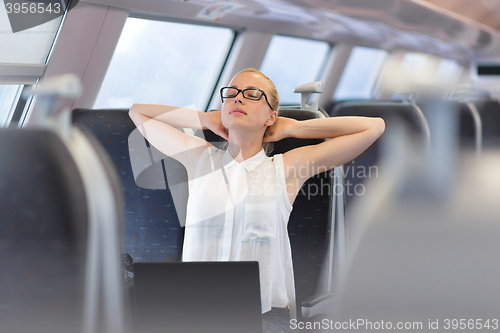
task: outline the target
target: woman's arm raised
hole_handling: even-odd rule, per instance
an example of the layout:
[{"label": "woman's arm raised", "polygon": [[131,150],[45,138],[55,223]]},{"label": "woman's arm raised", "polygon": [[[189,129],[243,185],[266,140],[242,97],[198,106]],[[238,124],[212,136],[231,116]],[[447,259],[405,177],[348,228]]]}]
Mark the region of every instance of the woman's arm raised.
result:
[{"label": "woman's arm raised", "polygon": [[201,154],[209,145],[205,140],[185,134],[175,127],[199,129],[210,129],[214,132],[223,137],[228,137],[220,119],[220,112],[215,111],[208,113],[201,112],[187,108],[180,108],[172,106],[149,104],[133,104],[128,114],[141,133],[153,146],[163,153],[181,162],[189,171],[195,165]]},{"label": "woman's arm raised", "polygon": [[304,182],[309,178],[319,173],[349,162],[356,158],[374,143],[383,133],[385,129],[385,123],[382,118],[360,117],[337,117],[299,121],[287,118],[278,117],[276,122],[270,129],[264,141],[276,141],[286,137],[307,138],[329,138],[331,139],[317,145],[301,147],[290,151],[283,155],[287,180],[287,186],[289,186],[289,197],[292,202]]}]

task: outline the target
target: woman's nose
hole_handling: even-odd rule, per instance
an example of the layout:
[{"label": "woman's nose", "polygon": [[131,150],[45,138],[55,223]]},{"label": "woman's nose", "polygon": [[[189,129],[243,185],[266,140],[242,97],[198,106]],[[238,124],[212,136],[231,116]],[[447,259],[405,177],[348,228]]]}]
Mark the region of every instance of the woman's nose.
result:
[{"label": "woman's nose", "polygon": [[234,103],[236,104],[239,103],[243,104],[243,98],[242,94],[238,94],[234,99]]}]

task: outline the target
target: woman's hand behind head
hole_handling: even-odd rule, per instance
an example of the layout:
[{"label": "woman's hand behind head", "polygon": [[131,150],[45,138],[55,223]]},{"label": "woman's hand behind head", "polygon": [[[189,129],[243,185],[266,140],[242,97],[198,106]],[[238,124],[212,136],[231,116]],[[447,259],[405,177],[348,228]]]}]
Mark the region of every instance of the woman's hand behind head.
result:
[{"label": "woman's hand behind head", "polygon": [[204,121],[202,123],[204,128],[209,129],[216,134],[227,140],[229,139],[228,133],[227,129],[223,126],[221,118],[221,111],[213,111],[205,113]]},{"label": "woman's hand behind head", "polygon": [[293,137],[294,130],[297,120],[289,118],[283,117],[277,117],[273,125],[267,129],[262,142],[275,142],[288,137]]}]

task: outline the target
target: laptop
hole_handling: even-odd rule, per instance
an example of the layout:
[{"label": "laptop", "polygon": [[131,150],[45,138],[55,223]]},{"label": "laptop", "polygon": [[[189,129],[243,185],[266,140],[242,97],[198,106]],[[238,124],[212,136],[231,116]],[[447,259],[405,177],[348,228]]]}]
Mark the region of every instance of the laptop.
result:
[{"label": "laptop", "polygon": [[259,272],[258,262],[142,262],[134,263],[135,305],[134,327],[135,332],[148,333],[158,332],[179,333],[262,333],[262,325],[260,291]]}]

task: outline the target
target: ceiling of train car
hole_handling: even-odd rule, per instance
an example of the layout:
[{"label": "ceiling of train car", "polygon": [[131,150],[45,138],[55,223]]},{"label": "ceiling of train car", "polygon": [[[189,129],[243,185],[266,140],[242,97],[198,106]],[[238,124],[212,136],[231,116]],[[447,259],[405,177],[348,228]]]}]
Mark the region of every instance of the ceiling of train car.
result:
[{"label": "ceiling of train car", "polygon": [[[447,10],[436,11],[436,6],[430,7],[422,4],[423,0],[228,0],[224,1],[218,0],[80,0],[88,2],[110,5],[126,8],[137,12],[173,16],[180,19],[207,21],[217,24],[303,37],[321,39],[329,41],[340,41],[389,49],[401,48],[427,52],[464,61],[476,55],[496,53],[500,51],[500,33],[488,27],[475,25],[471,20],[462,19],[457,15],[449,15]],[[452,0],[458,2],[471,0]],[[425,0],[437,2],[442,0]]]},{"label": "ceiling of train car", "polygon": [[485,25],[500,31],[500,1],[496,0],[476,0],[472,1],[468,0],[422,0],[438,6],[470,19],[476,22],[480,22]]}]

